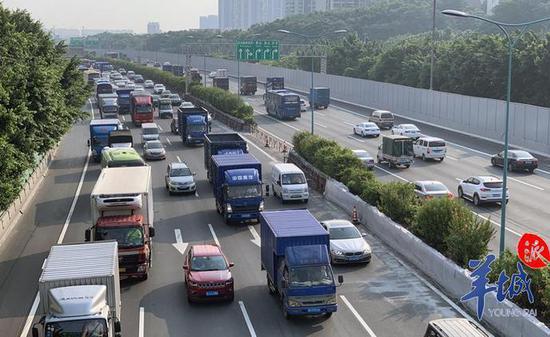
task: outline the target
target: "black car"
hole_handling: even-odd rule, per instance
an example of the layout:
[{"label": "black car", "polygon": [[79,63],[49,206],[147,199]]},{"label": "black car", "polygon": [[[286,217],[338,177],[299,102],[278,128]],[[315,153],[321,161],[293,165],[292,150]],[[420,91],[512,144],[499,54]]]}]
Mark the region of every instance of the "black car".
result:
[{"label": "black car", "polygon": [[180,98],[179,94],[171,94],[169,98],[170,98],[171,102],[171,103],[173,106],[177,106],[181,105],[182,101],[181,96]]},{"label": "black car", "polygon": [[[532,173],[538,166],[538,159],[533,156],[529,152],[521,150],[508,150],[508,171],[521,170],[527,170]],[[491,161],[492,166],[504,166],[504,151],[499,153],[492,156]]]},{"label": "black car", "polygon": [[136,74],[133,79],[135,83],[144,83],[144,79],[142,75]]}]

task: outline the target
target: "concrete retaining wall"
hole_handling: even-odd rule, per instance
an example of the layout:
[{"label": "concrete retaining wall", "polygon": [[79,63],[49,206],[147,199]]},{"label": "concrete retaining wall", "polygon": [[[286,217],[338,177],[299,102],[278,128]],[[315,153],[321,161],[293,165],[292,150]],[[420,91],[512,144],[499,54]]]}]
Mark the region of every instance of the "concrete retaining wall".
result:
[{"label": "concrete retaining wall", "polygon": [[2,242],[5,236],[15,223],[18,215],[22,214],[25,204],[32,196],[35,191],[35,187],[43,180],[51,162],[55,156],[57,150],[57,146],[45,154],[41,161],[36,167],[23,186],[18,196],[6,210],[0,214],[0,242]]},{"label": "concrete retaining wall", "polygon": [[[366,203],[357,196],[350,193],[345,185],[330,178],[325,185],[325,197],[345,210],[351,215],[353,205],[357,206],[358,216],[361,222],[387,245],[397,252],[425,274],[450,296],[457,299],[466,294],[471,288],[472,279],[469,271],[463,269],[434,249],[427,245],[407,230],[387,217],[376,208]],[[506,312],[521,310],[518,306],[507,300],[503,302],[498,302],[495,295],[492,293],[486,297],[485,315],[482,319],[503,337],[546,337],[550,335],[550,329],[532,316],[512,317],[499,317],[488,314],[488,308]],[[476,301],[470,301],[465,303],[471,313],[476,313]]]}]

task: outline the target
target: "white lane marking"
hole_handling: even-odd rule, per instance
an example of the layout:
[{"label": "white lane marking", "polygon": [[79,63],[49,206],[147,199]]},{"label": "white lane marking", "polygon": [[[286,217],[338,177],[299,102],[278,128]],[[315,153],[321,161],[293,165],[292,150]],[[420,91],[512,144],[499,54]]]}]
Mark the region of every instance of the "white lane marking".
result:
[{"label": "white lane marking", "polygon": [[126,121],[124,114],[123,116],[122,114],[122,120],[125,121]]},{"label": "white lane marking", "polygon": [[353,127],[355,126],[355,124],[347,122],[343,122],[343,123]]},{"label": "white lane marking", "polygon": [[252,225],[248,225],[248,228],[250,232],[253,237],[254,238],[250,241],[259,247],[261,247],[261,239],[259,235],[255,229]]},{"label": "white lane marking", "polygon": [[170,145],[172,145],[172,144],[169,138],[166,138],[166,142]]},{"label": "white lane marking", "polygon": [[270,116],[266,113],[259,112],[258,110],[253,110],[260,115],[264,116],[282,124],[291,128],[297,131],[303,131],[303,130],[289,124],[285,122],[279,120],[271,116]]},{"label": "white lane marking", "polygon": [[444,157],[455,161],[459,160],[457,158],[447,155]]},{"label": "white lane marking", "polygon": [[[56,244],[61,244],[64,238],[73,214],[84,181],[85,175],[87,171],[91,155],[91,151],[89,149],[88,151],[85,164],[81,175],[80,180],[74,195],[73,200],[66,219],[59,237]],[[30,329],[38,308],[39,300],[39,295],[37,291],[35,299],[26,320],[26,322],[21,333],[20,337],[26,337]],[[91,115],[93,119],[94,113],[93,106],[90,104],[91,110]]]},{"label": "white lane marking", "polygon": [[347,138],[363,143],[365,143],[365,141],[349,135],[348,134]]},{"label": "white lane marking", "polygon": [[157,124],[159,130],[162,131],[163,131],[163,127],[162,129],[161,125]]},{"label": "white lane marking", "polygon": [[186,249],[187,249],[188,243],[184,242],[183,242],[182,238],[181,231],[180,229],[174,229],[176,242],[172,244],[174,248],[176,248],[182,255],[184,254]]},{"label": "white lane marking", "polygon": [[27,337],[30,329],[33,322],[36,311],[37,311],[40,299],[39,297],[39,293],[37,292],[33,303],[31,307],[30,312],[27,318],[21,334],[20,337]]},{"label": "white lane marking", "polygon": [[144,337],[144,307],[140,307],[139,310],[139,314],[138,337]]},{"label": "white lane marking", "polygon": [[407,182],[409,182],[410,181],[406,179],[385,169],[377,165],[374,167],[376,168],[401,180]]},{"label": "white lane marking", "polygon": [[195,195],[194,193],[195,197],[199,198],[199,194],[197,190],[195,190]]},{"label": "white lane marking", "polygon": [[538,186],[534,185],[528,183],[515,178],[510,177],[506,177],[509,179],[517,182],[521,184],[525,185],[529,187],[534,188],[541,191],[544,191],[544,189]]},{"label": "white lane marking", "polygon": [[325,115],[325,114],[318,111],[316,111],[315,114],[318,115],[319,115],[324,117]]},{"label": "white lane marking", "polygon": [[273,161],[277,162],[279,161],[272,156],[266,152],[254,143],[244,136],[241,135],[245,140],[261,152],[266,156]]},{"label": "white lane marking", "polygon": [[221,246],[216,234],[211,224],[208,224],[208,226],[213,237],[215,242],[218,246]]},{"label": "white lane marking", "polygon": [[324,125],[316,122],[314,122],[315,125],[325,128],[326,128],[328,127]]},{"label": "white lane marking", "polygon": [[245,322],[247,326],[251,337],[257,337],[249,316],[247,312],[246,308],[243,302],[244,301],[239,301],[239,305],[244,318]]},{"label": "white lane marking", "polygon": [[347,299],[344,295],[340,295],[340,297],[359,322],[363,327],[370,337],[376,337],[376,335],[373,330],[372,330]]},{"label": "white lane marking", "polygon": [[181,159],[177,154],[176,159],[179,160],[177,161],[181,163],[183,161]]}]

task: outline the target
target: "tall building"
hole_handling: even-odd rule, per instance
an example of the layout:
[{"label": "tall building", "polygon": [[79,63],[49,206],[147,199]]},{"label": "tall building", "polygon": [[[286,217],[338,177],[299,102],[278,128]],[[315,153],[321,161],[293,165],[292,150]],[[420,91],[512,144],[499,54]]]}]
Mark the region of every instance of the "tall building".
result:
[{"label": "tall building", "polygon": [[487,14],[489,15],[493,15],[493,9],[498,5],[500,0],[487,0]]},{"label": "tall building", "polygon": [[284,16],[283,7],[283,0],[218,0],[218,7],[219,27],[221,30],[240,29],[246,29],[255,24],[273,21]]},{"label": "tall building", "polygon": [[161,25],[157,22],[149,22],[147,25],[147,33],[150,34],[156,34],[161,33],[160,26]]},{"label": "tall building", "polygon": [[327,0],[328,5],[327,3],[328,10],[343,9],[347,9],[365,7],[371,2],[368,0]]},{"label": "tall building", "polygon": [[328,8],[328,0],[285,0],[284,7],[284,16],[307,14],[318,11],[326,11]]},{"label": "tall building", "polygon": [[209,15],[207,16],[200,16],[200,21],[199,28],[202,29],[218,29],[219,27],[218,16],[216,15]]}]

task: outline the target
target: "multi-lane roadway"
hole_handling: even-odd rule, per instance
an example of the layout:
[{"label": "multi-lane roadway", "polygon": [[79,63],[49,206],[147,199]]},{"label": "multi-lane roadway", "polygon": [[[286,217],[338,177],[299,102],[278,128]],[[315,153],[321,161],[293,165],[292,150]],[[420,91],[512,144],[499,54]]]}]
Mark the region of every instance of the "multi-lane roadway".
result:
[{"label": "multi-lane roadway", "polygon": [[[377,164],[375,174],[383,181],[397,180],[401,181],[434,180],[442,181],[456,196],[459,180],[474,175],[502,175],[502,169],[490,166],[490,155],[501,150],[497,144],[420,123],[416,123],[423,134],[442,138],[448,141],[447,157],[443,162],[415,160],[414,166],[407,169],[389,169],[387,165]],[[548,222],[550,210],[545,207],[550,203],[550,169],[547,158],[540,158],[541,167],[534,174],[515,172],[509,173],[508,184],[511,198],[507,207],[506,228],[506,247],[514,250],[522,233],[529,232],[537,233],[550,239],[550,229]],[[334,102],[327,110],[315,110],[314,125],[314,132],[319,135],[336,141],[340,144],[351,149],[365,149],[375,158],[381,138],[363,138],[353,134],[353,126],[368,119],[370,113],[369,109]],[[302,112],[302,117],[294,121],[282,121],[267,115],[262,97],[264,91],[259,84],[256,96],[242,96],[254,108],[256,121],[260,127],[290,142],[294,133],[304,130],[311,131],[311,111]],[[470,205],[473,211],[492,222],[497,232],[490,245],[491,250],[498,251],[500,223],[500,206],[495,204],[485,204],[479,207]],[[231,90],[236,93],[237,83],[235,79],[231,83]],[[397,117],[395,124],[411,122]],[[390,134],[392,131],[382,131],[382,134]]]},{"label": "multi-lane roadway", "polygon": [[[148,281],[122,283],[122,318],[123,336],[139,337],[198,336],[331,336],[369,336],[374,337],[423,336],[428,321],[435,318],[462,316],[461,309],[393,253],[375,237],[368,235],[367,239],[373,248],[373,260],[369,265],[335,267],[335,274],[344,274],[345,284],[337,290],[339,309],[331,318],[308,318],[284,319],[278,301],[267,292],[265,272],[260,270],[259,228],[257,224],[226,226],[214,208],[214,200],[204,171],[202,147],[185,147],[177,136],[170,134],[169,120],[156,120],[162,129],[161,140],[167,148],[167,160],[149,163],[152,167],[156,236],[154,240],[153,266]],[[87,121],[75,125],[60,143],[59,151],[48,173],[18,220],[15,228],[0,246],[0,336],[27,336],[30,325],[35,322],[37,283],[43,262],[52,244],[83,241],[85,229],[90,226],[90,210],[89,195],[100,172],[100,166],[90,160],[86,141],[88,136]],[[191,305],[187,302],[182,277],[183,252],[188,244],[216,241],[234,263],[235,302]],[[186,161],[196,174],[197,191],[195,195],[169,196],[164,186],[164,172],[169,161]],[[328,202],[314,192],[308,207],[319,220],[346,217],[345,212]],[[263,164],[264,182],[270,174],[270,163],[283,159],[276,152],[267,152],[260,146],[251,142],[250,150]],[[261,115],[257,121],[283,137],[289,138],[295,130]],[[345,132],[328,115],[330,110],[318,121],[327,132]],[[300,204],[282,206],[278,200],[266,196],[266,209],[304,207]],[[224,126],[214,122],[213,131],[228,131]],[[141,131],[127,123],[137,140]],[[304,120],[290,123],[299,129],[308,121]],[[93,115],[94,109],[90,101],[85,108]],[[352,144],[367,145],[344,136]],[[261,112],[257,99],[252,98],[253,105]]]}]

